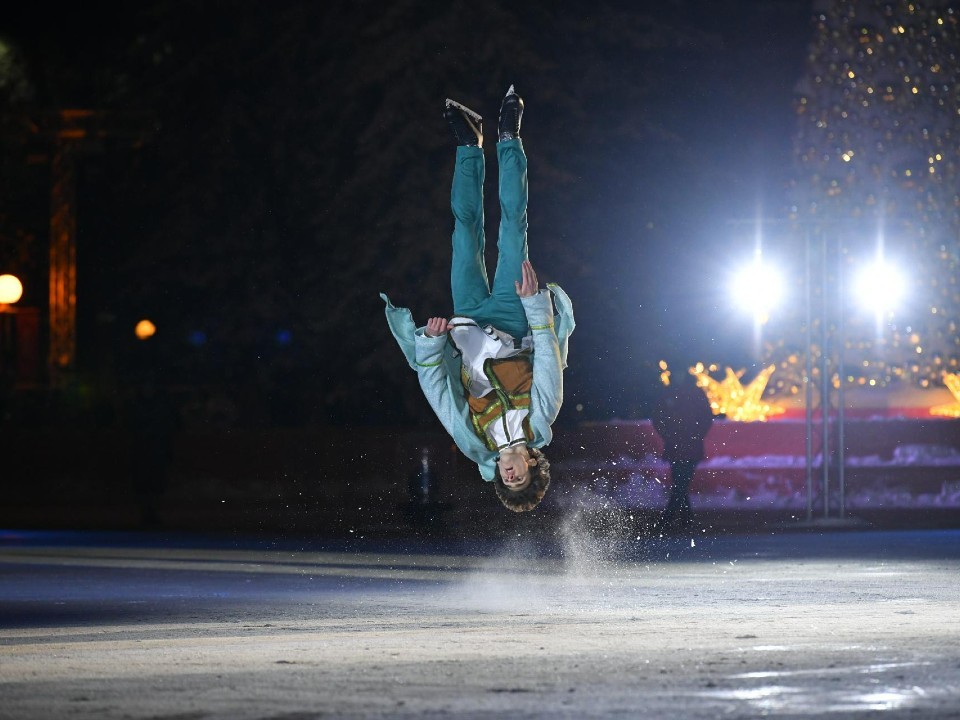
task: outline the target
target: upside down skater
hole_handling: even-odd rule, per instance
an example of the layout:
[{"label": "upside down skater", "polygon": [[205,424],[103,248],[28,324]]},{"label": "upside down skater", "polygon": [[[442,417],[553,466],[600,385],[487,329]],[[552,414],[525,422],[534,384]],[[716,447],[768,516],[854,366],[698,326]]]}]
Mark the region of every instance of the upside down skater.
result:
[{"label": "upside down skater", "polygon": [[542,449],[552,441],[552,426],[563,402],[563,371],[567,364],[568,339],[575,326],[571,301],[557,284],[540,290],[535,270],[528,257],[527,228],[527,162],[519,132],[524,103],[511,86],[503,100],[499,114],[497,151],[501,213],[497,264],[491,290],[484,260],[483,184],[485,169],[481,115],[457,102],[446,99],[444,114],[457,145],[451,200],[454,221],[451,277],[453,317],[431,316],[424,327],[416,327],[409,309],[394,307],[384,293],[387,321],[432,408],[461,451],[478,465],[482,479],[492,482],[502,505],[519,513],[537,507],[550,484],[550,467]]}]

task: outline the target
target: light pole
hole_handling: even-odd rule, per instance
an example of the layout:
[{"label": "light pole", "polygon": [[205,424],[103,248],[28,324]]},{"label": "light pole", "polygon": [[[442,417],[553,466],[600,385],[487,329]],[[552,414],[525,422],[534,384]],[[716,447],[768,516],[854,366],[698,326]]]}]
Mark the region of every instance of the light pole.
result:
[{"label": "light pole", "polygon": [[[837,432],[836,456],[839,503],[839,518],[841,522],[845,514],[845,412],[844,379],[845,313],[844,264],[846,260],[846,250],[840,233],[831,241],[827,231],[821,226],[808,231],[806,235],[807,370],[805,379],[806,403],[805,421],[806,432],[807,523],[814,523],[813,510],[813,465],[812,442],[814,427],[812,403],[812,360],[814,352],[813,331],[813,297],[819,290],[819,311],[817,315],[817,343],[820,349],[819,366],[819,399],[821,422],[821,488],[823,500],[823,522],[830,522],[831,464],[831,390],[834,376],[830,362],[836,354],[837,402],[836,428]],[[814,234],[817,238],[818,253],[813,253]],[[814,282],[814,264],[817,265],[819,280]],[[835,323],[833,332],[829,327]],[[831,266],[834,273],[831,279]]]},{"label": "light pole", "polygon": [[21,299],[23,292],[23,287],[20,279],[11,274],[1,274],[0,279],[0,378],[2,378],[3,390],[14,384],[17,356],[15,315],[18,309],[13,306]]},{"label": "light pole", "polygon": [[[875,333],[881,335],[883,319],[897,306],[904,289],[904,280],[896,267],[885,260],[883,233],[878,234],[875,259],[860,270],[851,289],[847,283],[848,250],[842,229],[834,228],[835,236],[831,238],[822,226],[809,231],[806,236],[806,333],[807,355],[805,383],[806,398],[807,522],[813,522],[812,440],[813,430],[812,398],[813,316],[813,290],[819,290],[818,339],[820,351],[821,465],[824,521],[831,521],[830,495],[831,485],[830,451],[831,443],[831,386],[835,384],[830,362],[835,356],[837,400],[836,427],[836,477],[838,488],[838,512],[836,520],[842,522],[852,520],[846,516],[845,440],[846,322],[851,290],[855,293],[859,307],[868,309],[875,314]],[[818,235],[819,258],[814,258],[813,235]],[[814,283],[814,263],[819,267],[819,283]]]},{"label": "light pole", "polygon": [[7,307],[12,305],[19,301],[22,296],[23,288],[21,281],[15,276],[11,274],[4,274],[0,276],[0,307],[6,311]]}]

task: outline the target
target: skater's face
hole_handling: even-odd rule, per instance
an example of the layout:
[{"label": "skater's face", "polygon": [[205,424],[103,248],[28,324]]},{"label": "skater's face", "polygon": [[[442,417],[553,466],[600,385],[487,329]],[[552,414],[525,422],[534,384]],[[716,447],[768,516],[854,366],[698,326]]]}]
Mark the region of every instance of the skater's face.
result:
[{"label": "skater's face", "polygon": [[530,469],[537,464],[536,459],[531,457],[526,446],[521,445],[502,451],[497,461],[500,476],[505,486],[509,489],[515,491],[523,490],[530,483]]}]

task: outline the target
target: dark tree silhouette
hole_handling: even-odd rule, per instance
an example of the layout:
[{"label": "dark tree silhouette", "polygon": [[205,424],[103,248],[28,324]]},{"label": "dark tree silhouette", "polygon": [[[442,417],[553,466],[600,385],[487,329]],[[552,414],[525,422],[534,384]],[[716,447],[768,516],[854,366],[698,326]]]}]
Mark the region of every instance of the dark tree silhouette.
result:
[{"label": "dark tree silhouette", "polygon": [[[671,291],[671,281],[657,266],[658,248],[694,242],[694,220],[723,204],[719,188],[731,188],[733,171],[707,153],[702,108],[727,91],[714,80],[732,76],[742,58],[715,28],[710,14],[669,5],[653,14],[613,0],[583,4],[486,2],[483,8],[458,0],[440,6],[423,0],[371,3],[291,0],[182,3],[158,0],[127,6],[114,36],[91,35],[101,46],[76,68],[70,51],[44,56],[44,103],[61,104],[70,88],[69,101],[153,119],[151,140],[135,153],[108,144],[84,165],[80,241],[88,259],[81,312],[116,317],[117,352],[125,351],[127,329],[138,316],[155,317],[159,330],[154,346],[137,360],[156,364],[178,382],[222,387],[245,408],[248,422],[388,422],[430,419],[428,411],[383,322],[381,290],[419,317],[449,311],[449,185],[453,153],[441,115],[443,98],[456,97],[484,113],[492,129],[503,92],[513,82],[528,103],[522,132],[530,159],[532,258],[543,281],[559,280],[574,298],[579,321],[564,416],[583,403],[588,415],[603,416],[622,411],[644,364],[677,329],[666,327],[656,297]],[[488,189],[488,233],[495,238],[495,184]],[[77,21],[84,29],[105,20],[90,11]],[[600,375],[580,368],[615,358]],[[764,24],[762,11],[751,11],[752,22]],[[611,322],[623,321],[611,341]]]}]

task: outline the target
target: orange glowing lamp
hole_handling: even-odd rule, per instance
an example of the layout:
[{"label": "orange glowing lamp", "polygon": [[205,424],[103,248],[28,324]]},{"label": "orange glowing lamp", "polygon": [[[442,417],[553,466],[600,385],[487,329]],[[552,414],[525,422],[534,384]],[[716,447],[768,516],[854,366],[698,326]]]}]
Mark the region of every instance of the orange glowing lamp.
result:
[{"label": "orange glowing lamp", "polygon": [[4,274],[0,276],[0,306],[14,304],[22,298],[23,288],[21,281],[15,276],[11,274]]},{"label": "orange glowing lamp", "polygon": [[141,340],[146,340],[154,336],[156,332],[156,325],[148,319],[141,319],[136,325],[134,331],[137,338]]}]

